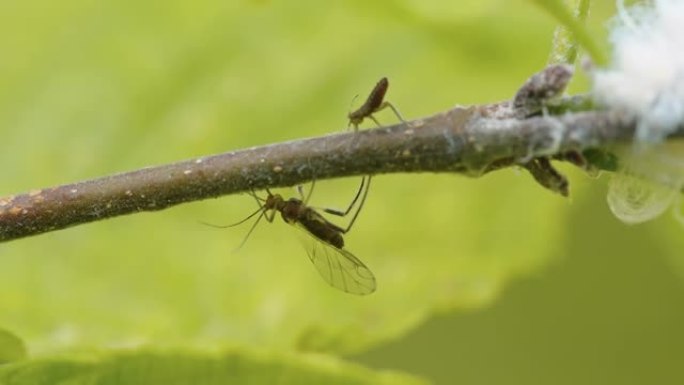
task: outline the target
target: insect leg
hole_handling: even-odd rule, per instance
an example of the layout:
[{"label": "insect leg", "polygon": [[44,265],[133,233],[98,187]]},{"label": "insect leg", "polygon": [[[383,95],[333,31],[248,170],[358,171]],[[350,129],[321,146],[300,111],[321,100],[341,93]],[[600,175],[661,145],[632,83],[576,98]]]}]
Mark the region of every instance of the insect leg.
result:
[{"label": "insect leg", "polygon": [[262,202],[265,202],[265,199],[258,197],[254,191],[255,190],[250,190],[249,195],[253,197],[257,203],[259,207],[262,207]]},{"label": "insect leg", "polygon": [[388,101],[384,101],[376,110],[376,112],[388,107],[391,109],[400,121],[405,123],[406,122],[393,104]]},{"label": "insect leg", "polygon": [[266,211],[264,215],[269,223],[273,223],[273,221],[275,218],[275,217],[277,210],[272,210],[270,214],[270,216]]},{"label": "insect leg", "polygon": [[370,174],[367,178],[365,189],[361,198],[361,200],[358,207],[351,220],[346,228],[343,232],[346,233],[350,230],[358,216],[364,204],[367,197],[368,192],[370,185],[371,177]]},{"label": "insect leg", "polygon": [[346,233],[350,230],[358,216],[365,202],[368,192],[371,179],[371,175],[364,177],[363,176],[361,185],[355,197],[350,205],[345,212],[342,211],[328,208],[320,208],[320,210],[330,214],[340,216],[342,217],[348,215],[351,211],[356,203],[359,197],[361,197],[361,199],[358,207],[352,218],[346,228],[340,230],[344,233]]},{"label": "insect leg", "polygon": [[[392,110],[399,120],[404,123],[406,122],[398,111],[394,105],[387,101],[383,101],[378,108],[373,111],[373,113],[379,112],[380,111],[388,107]],[[369,118],[374,121],[377,125],[381,127],[382,126],[378,120],[371,114],[369,114],[365,117]],[[355,130],[358,130],[358,126],[355,126]]]},{"label": "insect leg", "polygon": [[[366,185],[366,176],[363,176],[361,182],[361,184],[355,196],[346,210],[344,211],[339,210],[331,208],[316,208],[327,213],[330,214],[342,217],[348,215],[355,205],[363,190]],[[370,181],[370,176],[368,176],[368,184]]]},{"label": "insect leg", "polygon": [[[349,121],[347,128],[348,131],[353,126],[354,131],[358,131],[358,123],[354,123],[354,119],[352,119],[353,114],[351,111],[348,115]],[[351,110],[351,107],[356,99],[359,95],[357,95],[359,94],[355,95],[351,102],[349,106],[349,110]]]},{"label": "insect leg", "polygon": [[310,199],[315,186],[315,179],[311,181],[311,186],[307,195],[304,194],[304,189],[302,185],[298,185],[297,188],[301,199],[305,206],[306,205],[307,205]]}]

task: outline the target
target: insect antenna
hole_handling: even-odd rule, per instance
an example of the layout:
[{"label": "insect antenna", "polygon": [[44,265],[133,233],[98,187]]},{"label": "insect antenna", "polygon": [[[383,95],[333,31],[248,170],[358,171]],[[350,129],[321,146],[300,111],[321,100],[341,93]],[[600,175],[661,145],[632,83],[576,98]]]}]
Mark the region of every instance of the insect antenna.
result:
[{"label": "insect antenna", "polygon": [[[266,211],[267,210],[261,209],[257,212],[261,211],[261,214],[254,223],[242,241],[232,252],[236,252],[240,250],[244,245],[256,227],[260,221],[266,214],[265,215]],[[254,214],[250,215],[250,217],[256,214],[256,211]]]},{"label": "insect antenna", "polygon": [[263,206],[260,206],[259,209],[254,212],[247,217],[240,221],[236,223],[228,225],[218,225],[201,221],[199,222],[205,225],[216,228],[227,228],[236,226],[241,224],[245,222],[253,217],[258,214],[260,214],[259,216],[250,229],[240,244],[232,251],[235,252],[241,249],[244,245],[249,237],[265,214],[266,211]]},{"label": "insect antenna", "polygon": [[232,224],[226,225],[218,225],[202,221],[199,222],[201,223],[208,226],[216,228],[228,228],[236,226],[242,224],[256,215],[260,212],[264,211],[262,204],[261,206],[254,212],[242,220],[238,222]]},{"label": "insect antenna", "polygon": [[[351,109],[354,102],[357,99],[359,95],[360,94],[356,94],[353,98],[351,102],[348,109],[350,115],[351,113]],[[347,127],[349,129],[352,125],[352,121],[350,120]]]},{"label": "insect antenna", "polygon": [[[210,227],[219,228],[228,228],[232,227],[237,226],[247,221],[255,216],[255,215],[260,214],[257,219],[250,228],[248,232],[240,244],[232,251],[235,252],[241,249],[244,245],[262,218],[266,216],[266,212],[270,209],[261,202],[267,202],[267,199],[262,198],[257,195],[252,189],[247,193],[254,198],[258,204],[259,208],[245,218],[235,223],[227,225],[218,225],[202,221],[199,222]],[[270,196],[272,194],[267,190]]]}]

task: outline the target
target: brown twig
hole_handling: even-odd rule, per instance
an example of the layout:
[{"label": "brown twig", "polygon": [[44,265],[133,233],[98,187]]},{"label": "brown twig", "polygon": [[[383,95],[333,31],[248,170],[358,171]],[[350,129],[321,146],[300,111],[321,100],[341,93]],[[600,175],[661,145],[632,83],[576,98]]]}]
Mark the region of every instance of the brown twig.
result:
[{"label": "brown twig", "polygon": [[6,241],[107,218],[144,211],[158,211],[181,203],[269,187],[292,186],[309,181],[349,176],[405,172],[448,172],[476,176],[504,167],[527,163],[539,157],[571,153],[632,140],[635,127],[634,120],[618,111],[594,111],[570,113],[554,116],[535,116],[522,119],[510,101],[481,106],[459,107],[429,117],[391,126],[357,132],[342,133],[251,148],[123,173],[117,175],[0,198],[0,241]]}]

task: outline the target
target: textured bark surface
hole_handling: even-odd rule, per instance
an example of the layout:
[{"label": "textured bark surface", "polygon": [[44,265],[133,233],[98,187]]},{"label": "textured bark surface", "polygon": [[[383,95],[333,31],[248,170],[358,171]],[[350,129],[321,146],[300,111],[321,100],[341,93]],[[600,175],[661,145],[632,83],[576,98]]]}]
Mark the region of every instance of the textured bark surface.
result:
[{"label": "textured bark surface", "polygon": [[[0,198],[0,241],[6,241],[107,218],[144,211],[161,210],[181,203],[265,188],[291,186],[310,181],[342,177],[391,173],[436,172],[458,173],[475,177],[507,166],[520,165],[528,169],[540,185],[567,196],[567,181],[548,163],[548,158],[567,160],[579,165],[583,162],[580,154],[589,149],[600,149],[619,143],[630,142],[634,135],[635,125],[633,118],[619,111],[580,111],[588,105],[586,97],[579,96],[567,98],[547,104],[547,99],[557,98],[572,74],[566,75],[567,66],[551,66],[525,82],[513,101],[466,107],[458,107],[427,117],[391,126],[355,132],[341,133],[262,146],[183,161],[56,187],[38,189],[22,194]],[[546,93],[539,79],[551,79]],[[681,136],[682,129],[674,135]]]}]

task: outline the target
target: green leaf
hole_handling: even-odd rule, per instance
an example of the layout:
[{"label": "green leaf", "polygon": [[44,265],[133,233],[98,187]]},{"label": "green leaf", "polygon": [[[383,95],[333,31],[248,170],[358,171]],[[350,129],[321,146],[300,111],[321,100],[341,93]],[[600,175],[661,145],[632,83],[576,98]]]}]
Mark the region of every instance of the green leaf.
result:
[{"label": "green leaf", "polygon": [[[132,1],[105,2],[36,0],[31,2],[5,2],[0,7],[0,47],[3,53],[0,75],[0,164],[1,196],[186,158],[345,130],[349,104],[355,94],[366,94],[382,75],[391,79],[387,97],[409,120],[432,114],[454,106],[510,98],[546,53],[543,43],[550,32],[547,20],[529,13],[515,2],[500,2],[493,8],[478,0],[454,4],[440,1],[311,3],[299,8],[285,2],[207,2],[167,1],[162,11],[151,3]],[[345,240],[347,247],[377,276],[378,292],[364,297],[347,295],[326,285],[310,262],[295,230],[277,217],[272,225],[263,220],[240,251],[231,252],[244,238],[250,224],[218,231],[197,222],[234,223],[255,210],[254,200],[244,195],[188,204],[160,212],[126,216],[0,245],[0,322],[23,337],[33,354],[50,354],[70,349],[145,343],[155,347],[192,346],[215,348],[238,345],[344,353],[359,352],[403,335],[440,311],[487,307],[511,281],[537,272],[554,259],[570,208],[567,202],[538,187],[526,173],[509,170],[475,180],[451,175],[386,175],[375,177],[363,212]],[[312,205],[344,208],[355,193],[360,179],[317,181]],[[383,112],[376,117],[384,124],[396,123],[396,118]],[[280,189],[286,198],[298,194],[294,189]]]},{"label": "green leaf", "polygon": [[86,384],[90,385],[161,384],[169,385],[192,384],[244,384],[258,385],[276,384],[283,385],[294,384],[338,384],[361,385],[368,384],[391,385],[423,385],[428,383],[416,377],[389,371],[374,371],[326,356],[309,354],[289,355],[271,353],[238,351],[223,353],[137,351],[133,352],[92,353],[87,355],[46,358],[0,366],[0,382],[4,385],[73,385]]},{"label": "green leaf", "polygon": [[612,171],[614,172],[618,170],[619,166],[619,161],[618,157],[614,154],[605,150],[599,149],[588,149],[583,151],[583,154],[589,164],[596,167],[601,170]]},{"label": "green leaf", "polygon": [[[599,47],[594,38],[590,35],[583,22],[588,12],[590,0],[579,0],[577,4],[577,16],[566,6],[562,0],[531,0],[536,4],[548,12],[568,30],[574,35],[574,39],[580,43],[588,51],[595,63],[600,65],[607,63],[607,57]],[[576,55],[576,49],[568,37],[563,36],[563,31],[554,41],[554,54],[552,61],[561,60],[565,60],[569,63],[573,62]],[[554,55],[559,55],[556,59]]]},{"label": "green leaf", "polygon": [[6,330],[0,328],[0,365],[10,362],[17,361],[23,359],[28,355],[23,341],[18,337]]},{"label": "green leaf", "polygon": [[[575,63],[578,53],[578,43],[574,33],[564,25],[559,25],[554,33],[554,35],[550,57],[549,64],[566,63],[572,64]],[[574,0],[575,4],[575,17],[577,21],[583,24],[588,16],[591,0]]]}]

